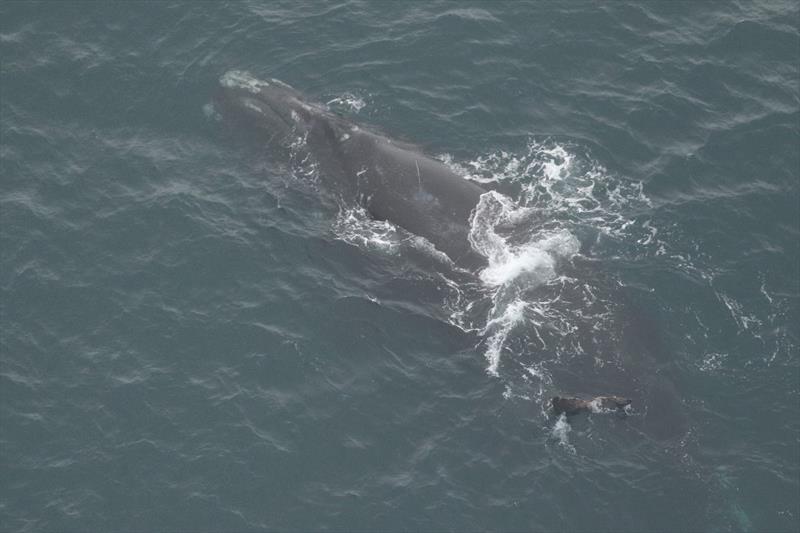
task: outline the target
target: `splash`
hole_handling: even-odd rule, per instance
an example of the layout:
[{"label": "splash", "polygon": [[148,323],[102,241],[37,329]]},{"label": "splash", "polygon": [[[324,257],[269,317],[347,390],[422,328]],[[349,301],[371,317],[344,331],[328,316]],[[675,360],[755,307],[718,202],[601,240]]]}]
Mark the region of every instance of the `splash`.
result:
[{"label": "splash", "polygon": [[395,254],[404,241],[408,239],[399,228],[387,221],[380,221],[370,218],[366,210],[360,207],[341,208],[333,225],[334,232],[338,238],[350,244],[370,249],[374,249],[388,253]]},{"label": "splash", "polygon": [[511,199],[493,191],[482,195],[470,221],[469,240],[474,249],[487,258],[488,266],[480,272],[479,276],[484,285],[491,290],[492,306],[482,333],[487,336],[485,356],[488,362],[487,373],[497,377],[501,355],[510,334],[516,326],[525,322],[525,311],[531,304],[523,297],[527,292],[555,278],[557,262],[568,259],[579,251],[579,241],[568,230],[562,229],[535,234],[530,240],[514,245],[510,238],[501,236],[498,227],[510,227],[526,219],[527,209],[516,205]]},{"label": "splash", "polygon": [[438,262],[452,267],[453,263],[447,255],[436,249],[432,243],[423,237],[412,234],[388,221],[372,219],[363,207],[342,206],[332,227],[334,234],[337,238],[355,246],[392,255],[396,255],[407,249],[413,249]]},{"label": "splash", "polygon": [[553,438],[557,440],[559,444],[572,453],[576,451],[573,445],[570,444],[569,435],[572,429],[567,419],[566,415],[562,413],[558,418],[553,427],[551,434]]},{"label": "splash", "polygon": [[338,109],[354,113],[358,113],[368,105],[365,99],[352,93],[346,92],[326,102],[327,106],[334,110]]},{"label": "splash", "polygon": [[504,306],[501,312],[493,309],[493,313],[499,315],[489,320],[487,323],[483,333],[489,334],[485,355],[488,363],[487,372],[491,375],[498,376],[498,368],[500,361],[501,353],[504,347],[505,342],[513,328],[524,321],[524,311],[527,304],[521,300],[516,300],[509,304]]},{"label": "splash", "polygon": [[513,186],[517,191],[514,200],[520,205],[574,230],[580,229],[587,233],[596,234],[604,239],[623,243],[638,242],[640,249],[652,249],[653,253],[666,244],[655,237],[658,230],[652,223],[648,226],[632,217],[631,213],[651,207],[651,202],[644,193],[641,182],[622,178],[614,175],[592,158],[580,146],[546,140],[530,140],[522,151],[517,153],[502,150],[478,157],[465,163],[459,163],[446,153],[439,158],[454,170],[469,179],[488,186]]}]

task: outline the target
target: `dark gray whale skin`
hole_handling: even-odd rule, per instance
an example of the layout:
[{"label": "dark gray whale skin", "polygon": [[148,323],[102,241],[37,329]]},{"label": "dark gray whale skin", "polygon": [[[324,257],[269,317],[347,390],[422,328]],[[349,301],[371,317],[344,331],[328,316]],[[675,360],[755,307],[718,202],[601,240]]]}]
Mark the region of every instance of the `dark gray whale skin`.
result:
[{"label": "dark gray whale skin", "polygon": [[459,176],[443,163],[425,155],[414,146],[392,140],[380,134],[361,127],[320,105],[308,102],[300,92],[277,79],[257,80],[243,73],[233,71],[222,76],[215,100],[215,107],[225,119],[258,134],[274,145],[286,145],[299,138],[305,138],[304,146],[319,166],[320,175],[345,201],[358,201],[374,219],[389,221],[416,235],[424,237],[460,267],[473,271],[486,264],[486,259],[471,248],[468,238],[470,216],[485,190],[478,185]]}]

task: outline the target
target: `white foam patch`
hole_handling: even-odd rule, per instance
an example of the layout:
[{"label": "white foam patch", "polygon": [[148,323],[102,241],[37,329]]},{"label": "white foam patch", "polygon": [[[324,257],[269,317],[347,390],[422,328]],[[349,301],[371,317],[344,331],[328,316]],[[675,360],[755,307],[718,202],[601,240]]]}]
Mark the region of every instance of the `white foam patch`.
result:
[{"label": "white foam patch", "polygon": [[524,320],[524,312],[526,305],[525,301],[517,300],[508,304],[503,304],[499,311],[492,310],[498,315],[489,320],[486,325],[484,332],[489,334],[486,347],[485,356],[488,362],[487,371],[490,375],[498,376],[498,369],[500,361],[501,353],[504,347],[506,339],[513,328]]},{"label": "white foam patch", "polygon": [[515,248],[510,246],[494,257],[490,258],[490,265],[480,273],[480,277],[488,286],[499,286],[507,284],[523,276],[529,277],[529,286],[534,286],[553,279],[556,275],[556,261],[560,259],[569,258],[578,253],[580,245],[578,239],[567,230],[558,230],[553,233],[543,235],[540,239]]},{"label": "white foam patch", "polygon": [[285,146],[288,152],[289,160],[288,169],[291,177],[306,186],[310,186],[314,189],[319,188],[320,176],[319,163],[308,148],[307,141],[308,131],[299,131],[299,128],[295,128],[292,134],[287,138],[281,141]]},{"label": "white foam patch", "polygon": [[209,103],[204,104],[202,108],[203,113],[206,118],[212,120],[219,121],[223,118],[217,111],[212,102],[207,102]]},{"label": "white foam patch", "polygon": [[[720,311],[725,310],[734,324],[742,342],[750,342],[761,346],[752,353],[759,353],[761,361],[768,365],[792,360],[797,350],[795,339],[787,325],[794,322],[789,311],[791,299],[776,291],[769,291],[764,272],[759,275],[760,279],[740,279],[733,281],[730,272],[711,265],[711,259],[709,255],[698,252],[679,256],[675,254],[668,256],[668,260],[678,259],[674,268],[684,271],[704,282],[721,305]],[[692,318],[703,331],[689,339],[698,344],[698,351],[707,353],[699,363],[700,370],[707,372],[724,370],[726,354],[713,353],[709,338],[714,333],[706,324],[698,311],[693,311]],[[761,298],[755,299],[744,297],[746,290],[757,291]]]},{"label": "white foam patch", "polygon": [[340,210],[336,220],[333,225],[333,230],[337,238],[356,246],[389,254],[397,254],[407,248],[413,248],[442,263],[452,265],[452,262],[447,255],[437,250],[433,244],[425,238],[409,233],[388,221],[376,220],[370,217],[366,210],[361,207],[348,207]]},{"label": "white foam patch", "polygon": [[569,443],[569,434],[572,429],[567,419],[566,415],[562,413],[558,418],[554,425],[551,433],[554,438],[558,441],[560,445],[564,447],[571,452],[575,454],[575,448]]},{"label": "white foam patch", "polygon": [[240,88],[256,94],[264,87],[267,87],[271,84],[267,81],[256,78],[246,71],[232,70],[225,73],[220,79],[220,84],[225,87],[236,88]]},{"label": "white foam patch", "polygon": [[527,209],[516,204],[510,199],[494,191],[483,194],[471,217],[469,239],[473,248],[487,258],[488,266],[480,272],[480,278],[484,285],[491,290],[492,305],[482,332],[487,336],[485,356],[488,364],[486,372],[497,377],[502,353],[505,349],[507,339],[516,326],[525,322],[525,310],[535,302],[528,302],[521,296],[527,291],[556,278],[556,268],[559,261],[570,258],[579,251],[580,244],[577,238],[564,228],[535,234],[526,243],[512,244],[497,231],[499,226],[508,226],[525,219]]},{"label": "white foam patch", "polygon": [[511,400],[516,398],[529,401],[531,400],[530,396],[516,392],[511,386],[507,384],[503,393],[503,397],[507,400]]},{"label": "white foam patch", "polygon": [[584,154],[578,147],[547,140],[531,140],[520,154],[500,150],[464,163],[457,163],[447,153],[440,157],[445,164],[468,179],[487,185],[512,184],[520,189],[518,201],[520,205],[544,211],[573,224],[592,228],[608,238],[622,240],[628,244],[637,241],[653,255],[666,252],[665,243],[655,237],[659,230],[651,223],[645,225],[628,214],[640,208],[651,206],[650,200],[644,195],[642,184],[613,175],[604,167]]},{"label": "white foam patch", "polygon": [[756,330],[762,325],[760,320],[751,314],[746,313],[744,306],[732,297],[716,290],[716,296],[726,307],[730,313],[732,318],[736,323],[740,333],[750,330]]},{"label": "white foam patch", "polygon": [[527,209],[518,206],[508,198],[494,191],[483,194],[473,213],[470,223],[471,227],[469,237],[472,247],[488,259],[489,266],[480,273],[481,278],[488,286],[497,287],[508,283],[525,274],[532,275],[535,283],[550,280],[555,274],[555,262],[557,258],[570,257],[579,251],[579,241],[568,230],[557,230],[551,233],[540,234],[537,239],[520,245],[512,245],[496,231],[499,226],[508,226],[524,219]]},{"label": "white foam patch", "polygon": [[724,365],[728,354],[713,352],[705,354],[699,364],[700,370],[704,372],[713,373],[722,368]]},{"label": "white foam patch", "polygon": [[347,92],[332,99],[326,102],[326,105],[341,108],[350,112],[358,113],[367,106],[366,101],[361,97],[351,93]]},{"label": "white foam patch", "polygon": [[565,147],[557,144],[535,141],[530,141],[524,154],[516,154],[502,150],[479,157],[464,164],[458,164],[447,153],[441,157],[444,162],[457,170],[471,180],[486,184],[509,182],[526,181],[532,177],[538,179],[557,180],[564,177],[570,171],[576,156]]},{"label": "white foam patch", "polygon": [[388,221],[373,220],[364,209],[360,207],[341,209],[333,227],[334,231],[338,238],[353,245],[395,253],[400,244],[408,237],[401,234],[400,230]]}]

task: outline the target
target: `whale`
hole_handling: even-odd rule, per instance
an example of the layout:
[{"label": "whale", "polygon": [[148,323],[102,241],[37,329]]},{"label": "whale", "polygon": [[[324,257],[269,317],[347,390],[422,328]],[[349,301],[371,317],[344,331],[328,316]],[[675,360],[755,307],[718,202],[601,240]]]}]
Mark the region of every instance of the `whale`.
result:
[{"label": "whale", "polygon": [[318,166],[319,174],[344,202],[357,202],[374,219],[387,221],[411,233],[425,238],[457,266],[474,271],[486,264],[486,258],[473,249],[469,241],[470,216],[485,191],[481,186],[458,175],[442,162],[426,155],[414,145],[392,139],[380,133],[361,126],[319,104],[308,101],[300,91],[277,79],[257,79],[242,71],[229,71],[221,77],[213,105],[223,117],[273,146],[305,150]]},{"label": "whale", "polygon": [[[372,128],[363,126],[305,97],[303,93],[283,81],[271,78],[259,79],[246,72],[231,70],[221,77],[213,99],[215,111],[238,132],[242,132],[259,145],[264,144],[296,161],[312,161],[320,180],[345,205],[359,204],[374,219],[388,221],[412,234],[423,237],[461,269],[475,275],[488,264],[487,258],[473,248],[470,238],[471,221],[483,195],[490,193],[480,185],[459,175],[442,162],[426,154],[416,145],[394,139]],[[596,346],[592,327],[575,331],[583,354],[598,353],[615,364],[596,366],[594,357],[583,357],[552,371],[559,386],[584,393],[596,400],[583,400],[578,396],[564,396],[550,402],[552,411],[570,415],[600,409],[623,409],[634,403],[644,414],[642,427],[658,439],[669,439],[685,434],[687,421],[676,389],[663,367],[668,364],[669,356],[654,322],[620,288],[606,287],[609,298],[620,302],[610,346]],[[589,260],[572,260],[570,275],[582,279],[594,278],[594,285],[609,285],[598,280],[598,269]],[[561,297],[569,301],[582,302],[581,294],[566,294]],[[608,396],[609,389],[625,396]]]}]

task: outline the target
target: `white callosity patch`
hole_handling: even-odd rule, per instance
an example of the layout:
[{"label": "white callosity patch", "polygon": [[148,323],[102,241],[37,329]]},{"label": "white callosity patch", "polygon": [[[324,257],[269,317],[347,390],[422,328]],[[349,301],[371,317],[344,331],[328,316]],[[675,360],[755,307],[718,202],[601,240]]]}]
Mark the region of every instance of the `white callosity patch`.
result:
[{"label": "white callosity patch", "polygon": [[240,88],[256,94],[264,87],[268,87],[270,82],[256,78],[246,71],[232,70],[225,73],[220,79],[220,84],[225,87],[234,88]]},{"label": "white callosity patch", "polygon": [[245,107],[254,111],[261,114],[264,114],[263,109],[258,105],[254,102],[249,99],[245,99],[243,102]]},{"label": "white callosity patch", "polygon": [[[294,90],[294,88],[288,84],[280,80],[274,78],[270,78],[270,80],[273,84],[278,85],[287,89]],[[263,83],[268,85],[267,82],[263,82]]]}]

